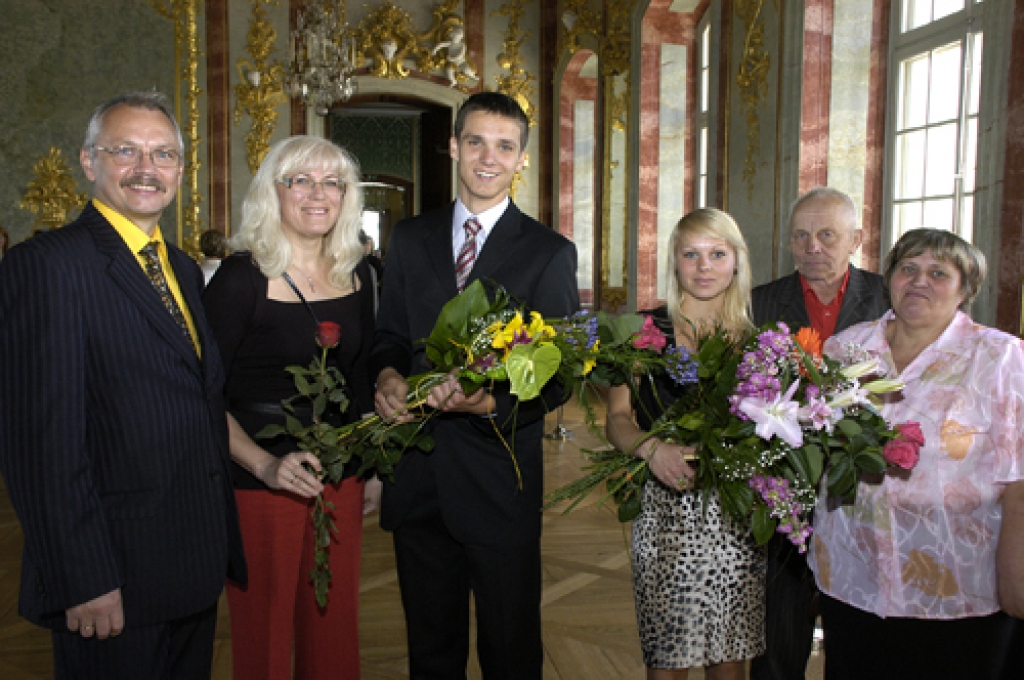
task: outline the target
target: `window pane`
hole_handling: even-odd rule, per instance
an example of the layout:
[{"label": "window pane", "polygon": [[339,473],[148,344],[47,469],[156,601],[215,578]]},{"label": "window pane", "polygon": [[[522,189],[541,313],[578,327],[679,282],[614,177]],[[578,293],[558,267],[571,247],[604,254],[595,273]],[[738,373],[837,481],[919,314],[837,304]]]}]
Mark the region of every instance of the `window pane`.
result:
[{"label": "window pane", "polygon": [[895,200],[923,197],[925,158],[925,148],[927,137],[927,132],[923,130],[901,135],[897,138],[895,171],[897,180],[895,184]]},{"label": "window pane", "polygon": [[981,69],[983,49],[983,35],[980,33],[974,33],[971,37],[973,45],[970,89],[969,114],[978,114],[980,107]]},{"label": "window pane", "polygon": [[700,64],[701,68],[708,68],[710,64],[710,25],[708,25],[702,33],[701,42],[701,55]]},{"label": "window pane", "polygon": [[929,60],[927,54],[922,54],[903,61],[901,66],[900,75],[901,80],[900,85],[899,120],[898,129],[902,130],[911,127],[918,127],[924,125],[927,119],[928,91],[928,74]]},{"label": "window pane", "polygon": [[701,73],[701,97],[700,112],[706,112],[709,110],[709,89],[710,69],[704,68]]},{"label": "window pane", "polygon": [[697,206],[698,208],[707,206],[707,176],[701,176],[698,185],[698,193]]},{"label": "window pane", "polygon": [[935,0],[932,20],[935,21],[964,9],[965,5],[964,0]]},{"label": "window pane", "polygon": [[919,202],[910,202],[912,203],[897,204],[894,208],[894,225],[895,235],[894,242],[907,231],[921,227],[922,204]]},{"label": "window pane", "polygon": [[978,133],[978,122],[977,118],[969,118],[966,127],[965,153],[962,166],[963,178],[963,191],[967,193],[973,193],[975,190],[976,178],[977,147]]},{"label": "window pane", "polygon": [[957,126],[955,122],[945,125],[929,128],[927,134],[927,146],[925,196],[950,195],[954,192],[954,177],[956,168],[957,146]]},{"label": "window pane", "polygon": [[965,196],[961,204],[961,220],[959,234],[965,241],[972,242],[973,238],[973,222],[974,200],[973,196]]},{"label": "window pane", "polygon": [[924,202],[922,221],[923,226],[928,228],[939,229],[950,231],[953,227],[953,213],[954,203],[952,198],[946,199],[931,200]]},{"label": "window pane", "polygon": [[956,119],[960,113],[961,53],[961,41],[956,42],[932,52],[932,63],[928,122],[933,123]]},{"label": "window pane", "polygon": [[699,170],[698,174],[703,176],[707,174],[708,170],[708,128],[703,126],[700,130],[699,149]]},{"label": "window pane", "polygon": [[932,0],[905,0],[902,27],[903,32],[909,31],[924,25],[931,21],[931,10]]}]

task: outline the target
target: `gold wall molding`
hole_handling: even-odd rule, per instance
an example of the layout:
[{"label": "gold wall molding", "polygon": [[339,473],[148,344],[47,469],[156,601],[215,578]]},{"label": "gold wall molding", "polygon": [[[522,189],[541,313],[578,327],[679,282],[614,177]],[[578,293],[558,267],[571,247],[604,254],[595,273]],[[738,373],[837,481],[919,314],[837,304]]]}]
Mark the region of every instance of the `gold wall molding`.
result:
[{"label": "gold wall molding", "polygon": [[246,157],[250,173],[255,174],[269,149],[271,137],[275,129],[279,115],[275,107],[288,101],[283,89],[284,72],[280,63],[268,64],[278,34],[268,20],[263,4],[279,5],[273,0],[253,0],[252,11],[247,37],[246,50],[250,59],[239,58],[236,64],[241,81],[234,88],[236,100],[234,115],[235,125],[239,124],[243,112],[250,116],[252,125],[244,137],[246,146]]},{"label": "gold wall molding", "polygon": [[[187,203],[183,206],[183,192],[178,192],[177,244],[195,258],[202,256],[197,243],[204,224],[201,215],[201,205],[204,199],[199,189],[199,171],[202,164],[199,149],[202,139],[199,133],[200,114],[198,101],[202,91],[198,84],[198,72],[200,55],[197,18],[201,0],[148,0],[152,7],[161,15],[173,21],[175,40],[175,113],[186,141],[184,175],[184,183],[187,193]],[[184,90],[184,104],[187,114],[182,116],[182,90]]]},{"label": "gold wall molding", "polygon": [[764,0],[735,0],[735,15],[747,25],[743,49],[737,74],[735,79],[740,93],[741,104],[747,125],[747,145],[743,176],[748,188],[748,195],[752,197],[760,149],[760,129],[759,110],[766,100],[767,88],[767,79],[771,66],[770,56],[764,46],[764,21],[761,15]]},{"label": "gold wall molding", "polygon": [[[535,126],[538,121],[536,108],[531,101],[537,91],[535,85],[536,77],[524,68],[521,52],[522,45],[531,34],[521,28],[520,23],[524,13],[525,0],[509,0],[511,1],[492,12],[491,16],[504,16],[508,18],[508,24],[504,36],[502,52],[496,56],[497,66],[507,72],[495,75],[496,90],[516,100],[528,118],[530,126]],[[514,174],[510,195],[514,201],[520,183],[524,181],[521,171]],[[524,170],[529,164],[529,157],[527,153],[524,163]]]},{"label": "gold wall molding", "polygon": [[38,215],[33,225],[33,232],[58,228],[69,221],[68,211],[82,208],[88,200],[88,193],[77,192],[77,185],[71,173],[71,169],[59,148],[51,147],[48,154],[38,159],[33,167],[36,178],[32,180],[19,204],[20,208]]},{"label": "gold wall molding", "polygon": [[579,39],[585,36],[591,36],[596,41],[600,40],[602,33],[602,13],[591,10],[588,6],[588,0],[566,0],[563,5],[563,11],[561,18],[559,38],[560,46],[559,50],[560,56],[559,61],[564,61],[563,57],[570,56],[578,51],[581,47]]}]

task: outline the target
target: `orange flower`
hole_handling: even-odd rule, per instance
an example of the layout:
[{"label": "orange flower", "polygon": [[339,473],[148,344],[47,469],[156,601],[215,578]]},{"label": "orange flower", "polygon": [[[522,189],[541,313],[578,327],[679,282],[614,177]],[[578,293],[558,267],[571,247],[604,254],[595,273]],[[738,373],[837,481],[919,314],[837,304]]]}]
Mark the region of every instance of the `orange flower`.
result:
[{"label": "orange flower", "polygon": [[795,340],[805,352],[813,357],[818,358],[822,356],[822,342],[818,333],[814,328],[808,327],[803,327],[795,335]]}]

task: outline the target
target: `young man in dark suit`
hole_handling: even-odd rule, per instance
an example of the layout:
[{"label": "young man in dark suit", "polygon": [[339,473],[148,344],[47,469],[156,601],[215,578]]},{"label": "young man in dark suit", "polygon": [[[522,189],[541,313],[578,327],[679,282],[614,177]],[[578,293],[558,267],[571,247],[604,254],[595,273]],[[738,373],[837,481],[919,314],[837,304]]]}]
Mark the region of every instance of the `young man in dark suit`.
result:
[{"label": "young man in dark suit", "polygon": [[[755,325],[783,321],[794,332],[803,326],[817,329],[822,341],[855,324],[880,318],[890,307],[881,275],[855,268],[849,261],[861,244],[862,234],[854,201],[846,194],[833,188],[818,187],[800,196],[790,210],[790,245],[797,272],[753,289],[752,304]],[[806,560],[784,536],[776,534],[768,544],[767,599],[767,651],[752,661],[751,680],[803,680],[813,641],[814,620],[813,603],[817,590]]]},{"label": "young man in dark suit", "polygon": [[[394,483],[385,482],[381,526],[393,532],[401,591],[407,623],[411,679],[465,677],[469,648],[469,598],[472,591],[476,610],[479,661],[485,678],[541,680],[543,654],[540,630],[540,557],[543,415],[565,399],[558,385],[549,385],[540,398],[519,404],[501,387],[465,395],[454,379],[434,390],[428,403],[445,411],[431,431],[437,445],[432,452],[412,451],[397,465]],[[371,369],[377,377],[377,412],[385,418],[401,418],[408,389],[405,377],[429,369],[420,339],[428,337],[443,305],[474,279],[492,279],[546,318],[570,315],[579,309],[574,244],[521,212],[508,198],[513,177],[523,166],[529,121],[513,99],[495,92],[470,96],[458,113],[449,152],[458,165],[458,199],[453,206],[398,223],[390,240]],[[521,488],[505,442],[513,443],[522,478]]]},{"label": "young man in dark suit", "polygon": [[226,577],[245,580],[245,563],[229,474],[226,420],[222,397],[223,371],[200,299],[203,278],[197,265],[161,236],[158,219],[177,191],[182,173],[182,141],[165,96],[152,92],[123,95],[100,106],[91,118],[80,158],[95,195],[77,220],[61,229],[39,235],[12,250],[0,269],[0,464],[25,534],[19,612],[32,622],[52,629],[56,678],[82,680],[197,679],[210,677],[217,601]]}]

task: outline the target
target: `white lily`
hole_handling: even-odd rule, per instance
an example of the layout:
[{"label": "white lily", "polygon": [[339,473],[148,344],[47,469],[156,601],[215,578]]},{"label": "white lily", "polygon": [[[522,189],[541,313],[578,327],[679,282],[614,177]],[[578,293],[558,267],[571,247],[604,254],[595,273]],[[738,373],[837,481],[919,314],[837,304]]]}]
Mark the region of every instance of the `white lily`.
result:
[{"label": "white lily", "polygon": [[830,395],[828,402],[828,407],[832,409],[846,409],[855,405],[869,404],[868,399],[869,392],[857,382],[847,389],[838,393]]},{"label": "white lily", "polygon": [[871,359],[847,366],[840,370],[841,375],[849,379],[857,379],[861,377],[879,372],[882,363],[878,357],[874,357]]},{"label": "white lily", "polygon": [[797,379],[784,394],[780,394],[770,401],[757,397],[747,397],[740,401],[738,408],[753,421],[757,423],[756,434],[767,442],[774,436],[780,436],[790,447],[797,448],[803,445],[802,430],[798,419],[799,403],[791,399],[799,384]]},{"label": "white lily", "polygon": [[905,383],[900,379],[879,379],[864,384],[862,387],[872,394],[881,394],[903,390]]}]

